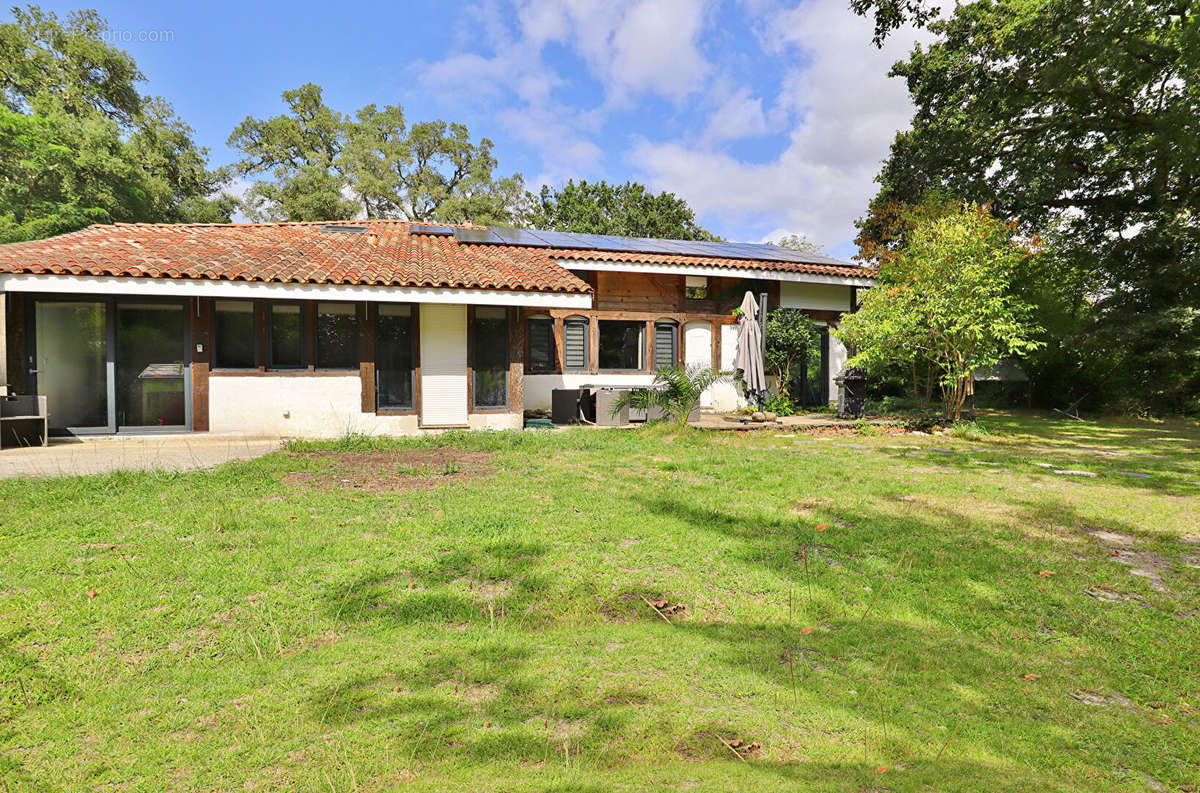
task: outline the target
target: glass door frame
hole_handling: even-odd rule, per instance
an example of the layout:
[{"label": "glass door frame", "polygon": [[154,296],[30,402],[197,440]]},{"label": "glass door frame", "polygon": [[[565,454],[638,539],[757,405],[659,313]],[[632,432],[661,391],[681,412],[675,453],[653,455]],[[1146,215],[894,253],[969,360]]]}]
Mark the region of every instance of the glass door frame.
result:
[{"label": "glass door frame", "polygon": [[[193,426],[192,358],[191,354],[192,322],[189,298],[156,297],[132,295],[104,295],[49,293],[26,293],[25,298],[25,358],[26,391],[38,393],[36,337],[36,303],[41,302],[83,302],[104,304],[105,311],[107,426],[55,428],[50,431],[54,436],[121,434],[153,434],[189,432]],[[117,306],[122,302],[131,303],[173,305],[182,307],[184,314],[184,332],[181,341],[182,349],[185,423],[181,425],[157,426],[118,426],[117,383],[116,371],[117,351]]]}]

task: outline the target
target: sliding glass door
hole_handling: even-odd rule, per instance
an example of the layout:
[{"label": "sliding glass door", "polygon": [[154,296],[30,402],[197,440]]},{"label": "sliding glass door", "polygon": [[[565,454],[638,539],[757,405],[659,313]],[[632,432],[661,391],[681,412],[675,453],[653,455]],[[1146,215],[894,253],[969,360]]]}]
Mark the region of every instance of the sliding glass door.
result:
[{"label": "sliding glass door", "polygon": [[108,304],[104,301],[38,301],[33,312],[35,350],[30,374],[35,378],[36,392],[47,397],[49,430],[74,434],[79,433],[112,431],[109,408],[112,403],[110,391],[111,368],[108,353]]},{"label": "sliding glass door", "polygon": [[117,424],[119,429],[152,427],[181,429],[186,427],[186,394],[185,334],[187,322],[185,305],[177,303],[130,303],[118,301],[116,305],[116,388]]},{"label": "sliding glass door", "polygon": [[187,334],[188,320],[185,301],[142,301],[115,299],[80,299],[34,298],[31,318],[30,384],[36,393],[46,395],[50,430],[60,434],[83,434],[160,429],[187,429],[190,425],[190,397]]}]

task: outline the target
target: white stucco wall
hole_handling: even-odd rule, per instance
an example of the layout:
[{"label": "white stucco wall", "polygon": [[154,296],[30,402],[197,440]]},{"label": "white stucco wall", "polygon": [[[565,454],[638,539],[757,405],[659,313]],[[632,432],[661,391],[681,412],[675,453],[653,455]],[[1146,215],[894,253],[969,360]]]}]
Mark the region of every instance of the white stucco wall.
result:
[{"label": "white stucco wall", "polygon": [[849,311],[852,287],[843,285],[796,282],[782,282],[780,286],[780,307],[822,310]]},{"label": "white stucco wall", "polygon": [[[715,412],[731,412],[745,406],[747,402],[734,383],[720,383],[712,387],[712,407]],[[738,328],[736,324],[721,324],[719,358],[721,371],[733,371],[735,366]]]},{"label": "white stucco wall", "polygon": [[[712,367],[712,324],[707,321],[692,321],[685,324],[683,329],[685,340],[685,365],[689,367],[698,366],[707,369]],[[712,408],[713,401],[712,388],[704,390],[701,396],[701,408]]]},{"label": "white stucco wall", "polygon": [[830,404],[837,404],[837,387],[833,379],[841,373],[845,366],[847,358],[847,350],[843,343],[831,334],[829,338],[829,356],[828,360],[829,382],[828,389]]},{"label": "white stucco wall", "polygon": [[[361,381],[357,374],[342,376],[214,376],[209,379],[209,417],[211,432],[236,432],[254,435],[314,438],[335,438],[351,433],[374,435],[414,435],[422,433],[416,415],[382,416],[361,412]],[[521,427],[524,421],[519,413],[470,414],[467,423],[471,429],[508,429]]]}]

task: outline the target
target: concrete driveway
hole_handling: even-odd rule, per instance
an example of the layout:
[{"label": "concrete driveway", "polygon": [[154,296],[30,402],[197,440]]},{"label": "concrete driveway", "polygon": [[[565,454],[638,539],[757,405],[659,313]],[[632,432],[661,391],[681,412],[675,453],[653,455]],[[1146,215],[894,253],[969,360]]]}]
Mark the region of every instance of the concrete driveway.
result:
[{"label": "concrete driveway", "polygon": [[242,435],[198,433],[130,436],[105,436],[85,438],[52,438],[49,447],[13,448],[0,450],[0,478],[27,476],[64,476],[103,473],[119,470],[159,470],[182,471],[213,467],[229,461],[252,459],[280,449],[281,442],[279,438],[250,437]]}]

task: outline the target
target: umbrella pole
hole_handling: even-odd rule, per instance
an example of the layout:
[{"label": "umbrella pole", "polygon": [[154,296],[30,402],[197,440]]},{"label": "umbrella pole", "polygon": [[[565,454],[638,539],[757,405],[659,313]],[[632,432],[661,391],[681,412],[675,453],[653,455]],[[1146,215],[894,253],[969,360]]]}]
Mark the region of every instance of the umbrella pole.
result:
[{"label": "umbrella pole", "polygon": [[767,396],[765,363],[766,359],[766,327],[767,301],[768,293],[764,291],[759,294],[759,312],[760,344],[761,348],[760,352],[764,367],[763,380],[764,387],[758,396],[759,407],[762,407],[765,403]]}]

